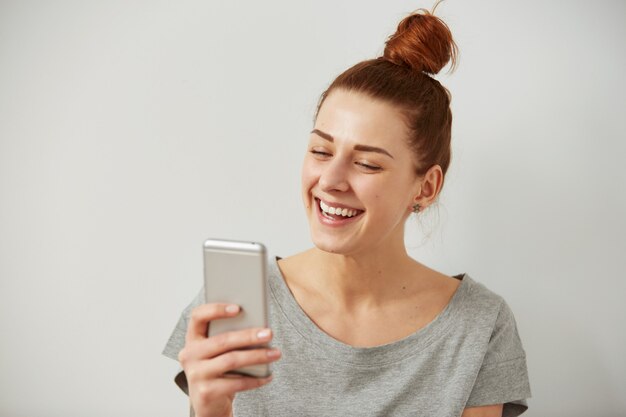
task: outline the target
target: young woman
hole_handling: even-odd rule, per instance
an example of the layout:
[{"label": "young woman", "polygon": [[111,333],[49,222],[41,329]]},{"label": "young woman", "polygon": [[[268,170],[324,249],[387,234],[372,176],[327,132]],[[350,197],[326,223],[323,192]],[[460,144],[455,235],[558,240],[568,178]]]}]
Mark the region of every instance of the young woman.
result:
[{"label": "young woman", "polygon": [[[456,47],[446,24],[422,9],[401,21],[395,34],[387,42],[383,57],[359,63],[341,74],[322,95],[302,168],[302,194],[314,247],[308,251],[270,262],[268,299],[271,328],[239,331],[206,338],[206,329],[211,320],[237,316],[239,309],[237,305],[205,304],[202,294],[185,310],[163,353],[181,362],[183,369],[176,382],[188,393],[196,416],[483,416],[517,416],[526,410],[530,393],[524,353],[511,312],[504,300],[464,273],[450,277],[409,258],[404,245],[404,225],[410,214],[419,214],[438,199],[450,160],[451,115],[449,93],[432,75],[455,59]],[[225,372],[246,365],[273,362],[273,378],[229,377]],[[272,341],[272,349],[244,349]]]}]

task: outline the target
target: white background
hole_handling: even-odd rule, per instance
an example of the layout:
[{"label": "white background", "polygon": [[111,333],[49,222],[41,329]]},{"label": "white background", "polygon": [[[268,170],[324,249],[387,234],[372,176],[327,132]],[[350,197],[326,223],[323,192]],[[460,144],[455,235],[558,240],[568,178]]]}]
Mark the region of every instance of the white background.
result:
[{"label": "white background", "polygon": [[[150,1],[0,1],[0,416],[186,416],[188,402],[171,381],[178,364],[159,355],[180,312],[201,286],[201,243],[209,236],[264,241],[273,253],[286,256],[310,246],[299,190],[299,169],[318,96],[336,74],[359,61],[381,55],[384,41],[407,12],[433,3],[405,1]],[[626,113],[626,3],[619,1],[493,1],[446,1],[437,12],[451,27],[462,52],[458,72],[438,77],[453,93],[453,161],[439,205],[407,225],[411,255],[446,274],[465,272],[506,298],[513,309],[526,350],[533,394],[527,416],[626,416],[625,250],[626,178]]]}]

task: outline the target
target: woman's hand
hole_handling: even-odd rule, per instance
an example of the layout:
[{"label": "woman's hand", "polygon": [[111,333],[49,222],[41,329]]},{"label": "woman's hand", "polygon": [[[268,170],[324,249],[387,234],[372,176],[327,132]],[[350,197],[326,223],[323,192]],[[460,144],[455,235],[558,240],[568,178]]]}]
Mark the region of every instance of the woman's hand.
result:
[{"label": "woman's hand", "polygon": [[260,378],[224,374],[227,372],[245,366],[270,363],[280,358],[280,352],[276,349],[262,348],[243,350],[237,350],[268,343],[272,337],[271,330],[259,328],[228,332],[213,336],[207,338],[207,327],[212,320],[234,317],[240,312],[239,306],[213,303],[201,305],[193,310],[187,331],[185,345],[177,357],[185,372],[188,384],[190,401],[197,417],[220,417],[232,415],[232,402],[236,392],[258,388],[270,382],[272,377]]}]

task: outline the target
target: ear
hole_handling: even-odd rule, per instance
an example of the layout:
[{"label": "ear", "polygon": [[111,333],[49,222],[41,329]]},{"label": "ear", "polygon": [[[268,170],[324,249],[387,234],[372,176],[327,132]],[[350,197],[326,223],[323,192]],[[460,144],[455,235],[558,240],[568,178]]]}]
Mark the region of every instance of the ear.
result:
[{"label": "ear", "polygon": [[440,193],[443,183],[443,173],[441,167],[438,165],[433,165],[426,173],[423,177],[418,178],[419,183],[417,192],[411,204],[420,204],[420,210],[423,210],[434,202]]}]

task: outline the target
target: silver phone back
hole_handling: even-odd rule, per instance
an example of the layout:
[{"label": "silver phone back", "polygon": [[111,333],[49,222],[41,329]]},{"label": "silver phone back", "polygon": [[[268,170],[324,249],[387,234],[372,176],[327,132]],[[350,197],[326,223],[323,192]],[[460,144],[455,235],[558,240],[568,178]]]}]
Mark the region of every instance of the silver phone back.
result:
[{"label": "silver phone back", "polygon": [[[204,274],[205,294],[207,303],[233,303],[241,306],[242,310],[239,315],[233,318],[215,320],[210,323],[208,331],[210,336],[229,331],[264,327],[268,327],[266,291],[266,249],[262,244],[254,242],[248,242],[217,239],[209,239],[204,242]],[[256,365],[238,369],[233,372],[259,377],[264,377],[270,374],[269,365]]]}]

